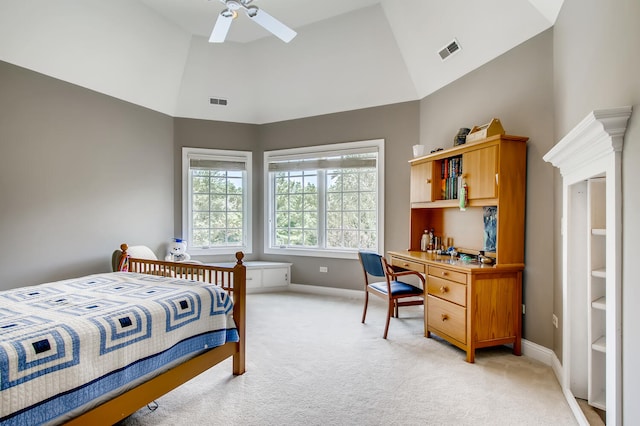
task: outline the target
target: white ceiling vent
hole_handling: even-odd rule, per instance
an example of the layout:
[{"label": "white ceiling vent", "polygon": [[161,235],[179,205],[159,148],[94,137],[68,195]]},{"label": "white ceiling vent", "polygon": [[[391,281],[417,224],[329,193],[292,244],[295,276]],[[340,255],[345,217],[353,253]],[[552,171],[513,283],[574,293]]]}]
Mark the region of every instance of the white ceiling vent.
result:
[{"label": "white ceiling vent", "polygon": [[217,98],[211,97],[210,100],[209,99],[211,105],[216,105],[227,106],[228,102],[228,100],[223,98]]},{"label": "white ceiling vent", "polygon": [[446,59],[450,56],[457,52],[462,48],[456,39],[455,39],[452,41],[444,47],[438,52],[442,60]]}]

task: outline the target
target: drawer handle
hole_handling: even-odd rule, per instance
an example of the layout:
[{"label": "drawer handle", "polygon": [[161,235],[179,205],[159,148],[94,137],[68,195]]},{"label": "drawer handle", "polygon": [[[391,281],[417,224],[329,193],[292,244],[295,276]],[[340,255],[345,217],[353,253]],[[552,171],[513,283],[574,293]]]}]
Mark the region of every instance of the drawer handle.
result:
[{"label": "drawer handle", "polygon": [[440,274],[443,276],[447,276],[449,274],[445,271],[444,271]]},{"label": "drawer handle", "polygon": [[429,184],[431,183],[431,179],[426,179],[425,182]]},{"label": "drawer handle", "polygon": [[409,264],[408,263],[404,263],[403,266],[405,267],[409,267]]},{"label": "drawer handle", "polygon": [[443,286],[440,287],[440,291],[443,293],[447,293],[449,291],[448,287],[447,287],[443,285]]},{"label": "drawer handle", "polygon": [[443,322],[449,319],[447,314],[441,314],[441,318]]}]

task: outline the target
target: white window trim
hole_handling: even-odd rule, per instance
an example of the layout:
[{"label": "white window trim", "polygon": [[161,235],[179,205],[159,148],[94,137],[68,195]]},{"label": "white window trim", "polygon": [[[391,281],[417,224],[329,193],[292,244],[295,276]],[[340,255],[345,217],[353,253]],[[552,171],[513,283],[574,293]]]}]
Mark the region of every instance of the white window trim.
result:
[{"label": "white window trim", "polygon": [[[253,253],[252,222],[252,152],[248,151],[221,150],[217,149],[196,148],[182,147],[182,229],[183,239],[187,240],[188,248],[188,252],[193,256],[230,254],[234,254],[238,251],[248,254]],[[190,247],[190,233],[192,217],[189,213],[192,200],[191,183],[189,177],[189,162],[190,156],[201,157],[209,157],[217,159],[229,161],[240,160],[246,162],[247,166],[246,172],[247,176],[246,181],[246,189],[243,193],[243,205],[245,208],[245,213],[243,216],[243,226],[245,234],[245,244],[237,246],[229,246],[203,249]]]},{"label": "white window trim", "polygon": [[311,153],[331,152],[335,153],[344,150],[350,150],[362,148],[370,148],[375,146],[378,152],[377,165],[378,172],[377,177],[377,196],[378,200],[377,211],[378,242],[377,253],[384,253],[384,215],[385,207],[384,192],[385,168],[384,139],[342,143],[269,151],[264,152],[263,174],[265,199],[264,200],[264,215],[265,219],[264,234],[264,245],[263,249],[265,254],[271,254],[291,256],[301,256],[348,259],[358,259],[358,249],[339,250],[335,249],[327,250],[296,248],[277,248],[271,247],[271,226],[274,219],[272,215],[274,203],[270,185],[269,170],[269,162],[274,159],[295,158]]}]

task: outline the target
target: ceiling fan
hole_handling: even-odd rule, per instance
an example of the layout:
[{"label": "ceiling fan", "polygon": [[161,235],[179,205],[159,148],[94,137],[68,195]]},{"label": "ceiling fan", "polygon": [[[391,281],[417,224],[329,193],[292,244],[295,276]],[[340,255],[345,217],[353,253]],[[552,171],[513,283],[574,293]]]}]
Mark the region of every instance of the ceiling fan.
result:
[{"label": "ceiling fan", "polygon": [[219,43],[224,42],[232,22],[238,15],[237,11],[242,9],[249,18],[285,42],[290,42],[297,34],[297,33],[258,7],[250,4],[254,0],[220,0],[226,7],[219,15],[216,22],[208,42]]}]

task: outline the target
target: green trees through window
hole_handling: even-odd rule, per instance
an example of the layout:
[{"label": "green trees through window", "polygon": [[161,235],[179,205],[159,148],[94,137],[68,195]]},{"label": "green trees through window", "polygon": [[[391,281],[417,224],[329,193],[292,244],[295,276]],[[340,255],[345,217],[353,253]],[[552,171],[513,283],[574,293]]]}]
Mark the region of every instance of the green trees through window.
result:
[{"label": "green trees through window", "polygon": [[193,225],[193,233],[191,245],[197,247],[203,247],[241,244],[243,240],[243,181],[242,172],[234,171],[202,170],[195,169],[191,171],[193,199],[192,203]]},{"label": "green trees through window", "polygon": [[303,246],[318,247],[318,213],[319,203],[317,179],[319,175],[314,171],[302,172],[280,172],[275,175],[275,186],[276,246]]},{"label": "green trees through window", "polygon": [[229,254],[241,250],[247,253],[251,253],[251,181],[252,153],[243,151],[218,150],[191,148],[183,148],[183,239],[187,240],[190,251],[196,254]]},{"label": "green trees through window", "polygon": [[370,141],[363,143],[353,143],[332,145],[328,153],[327,146],[265,153],[267,168],[267,178],[269,182],[271,240],[266,250],[301,250],[354,252],[360,249],[380,250],[380,211],[381,153],[382,141]]}]

